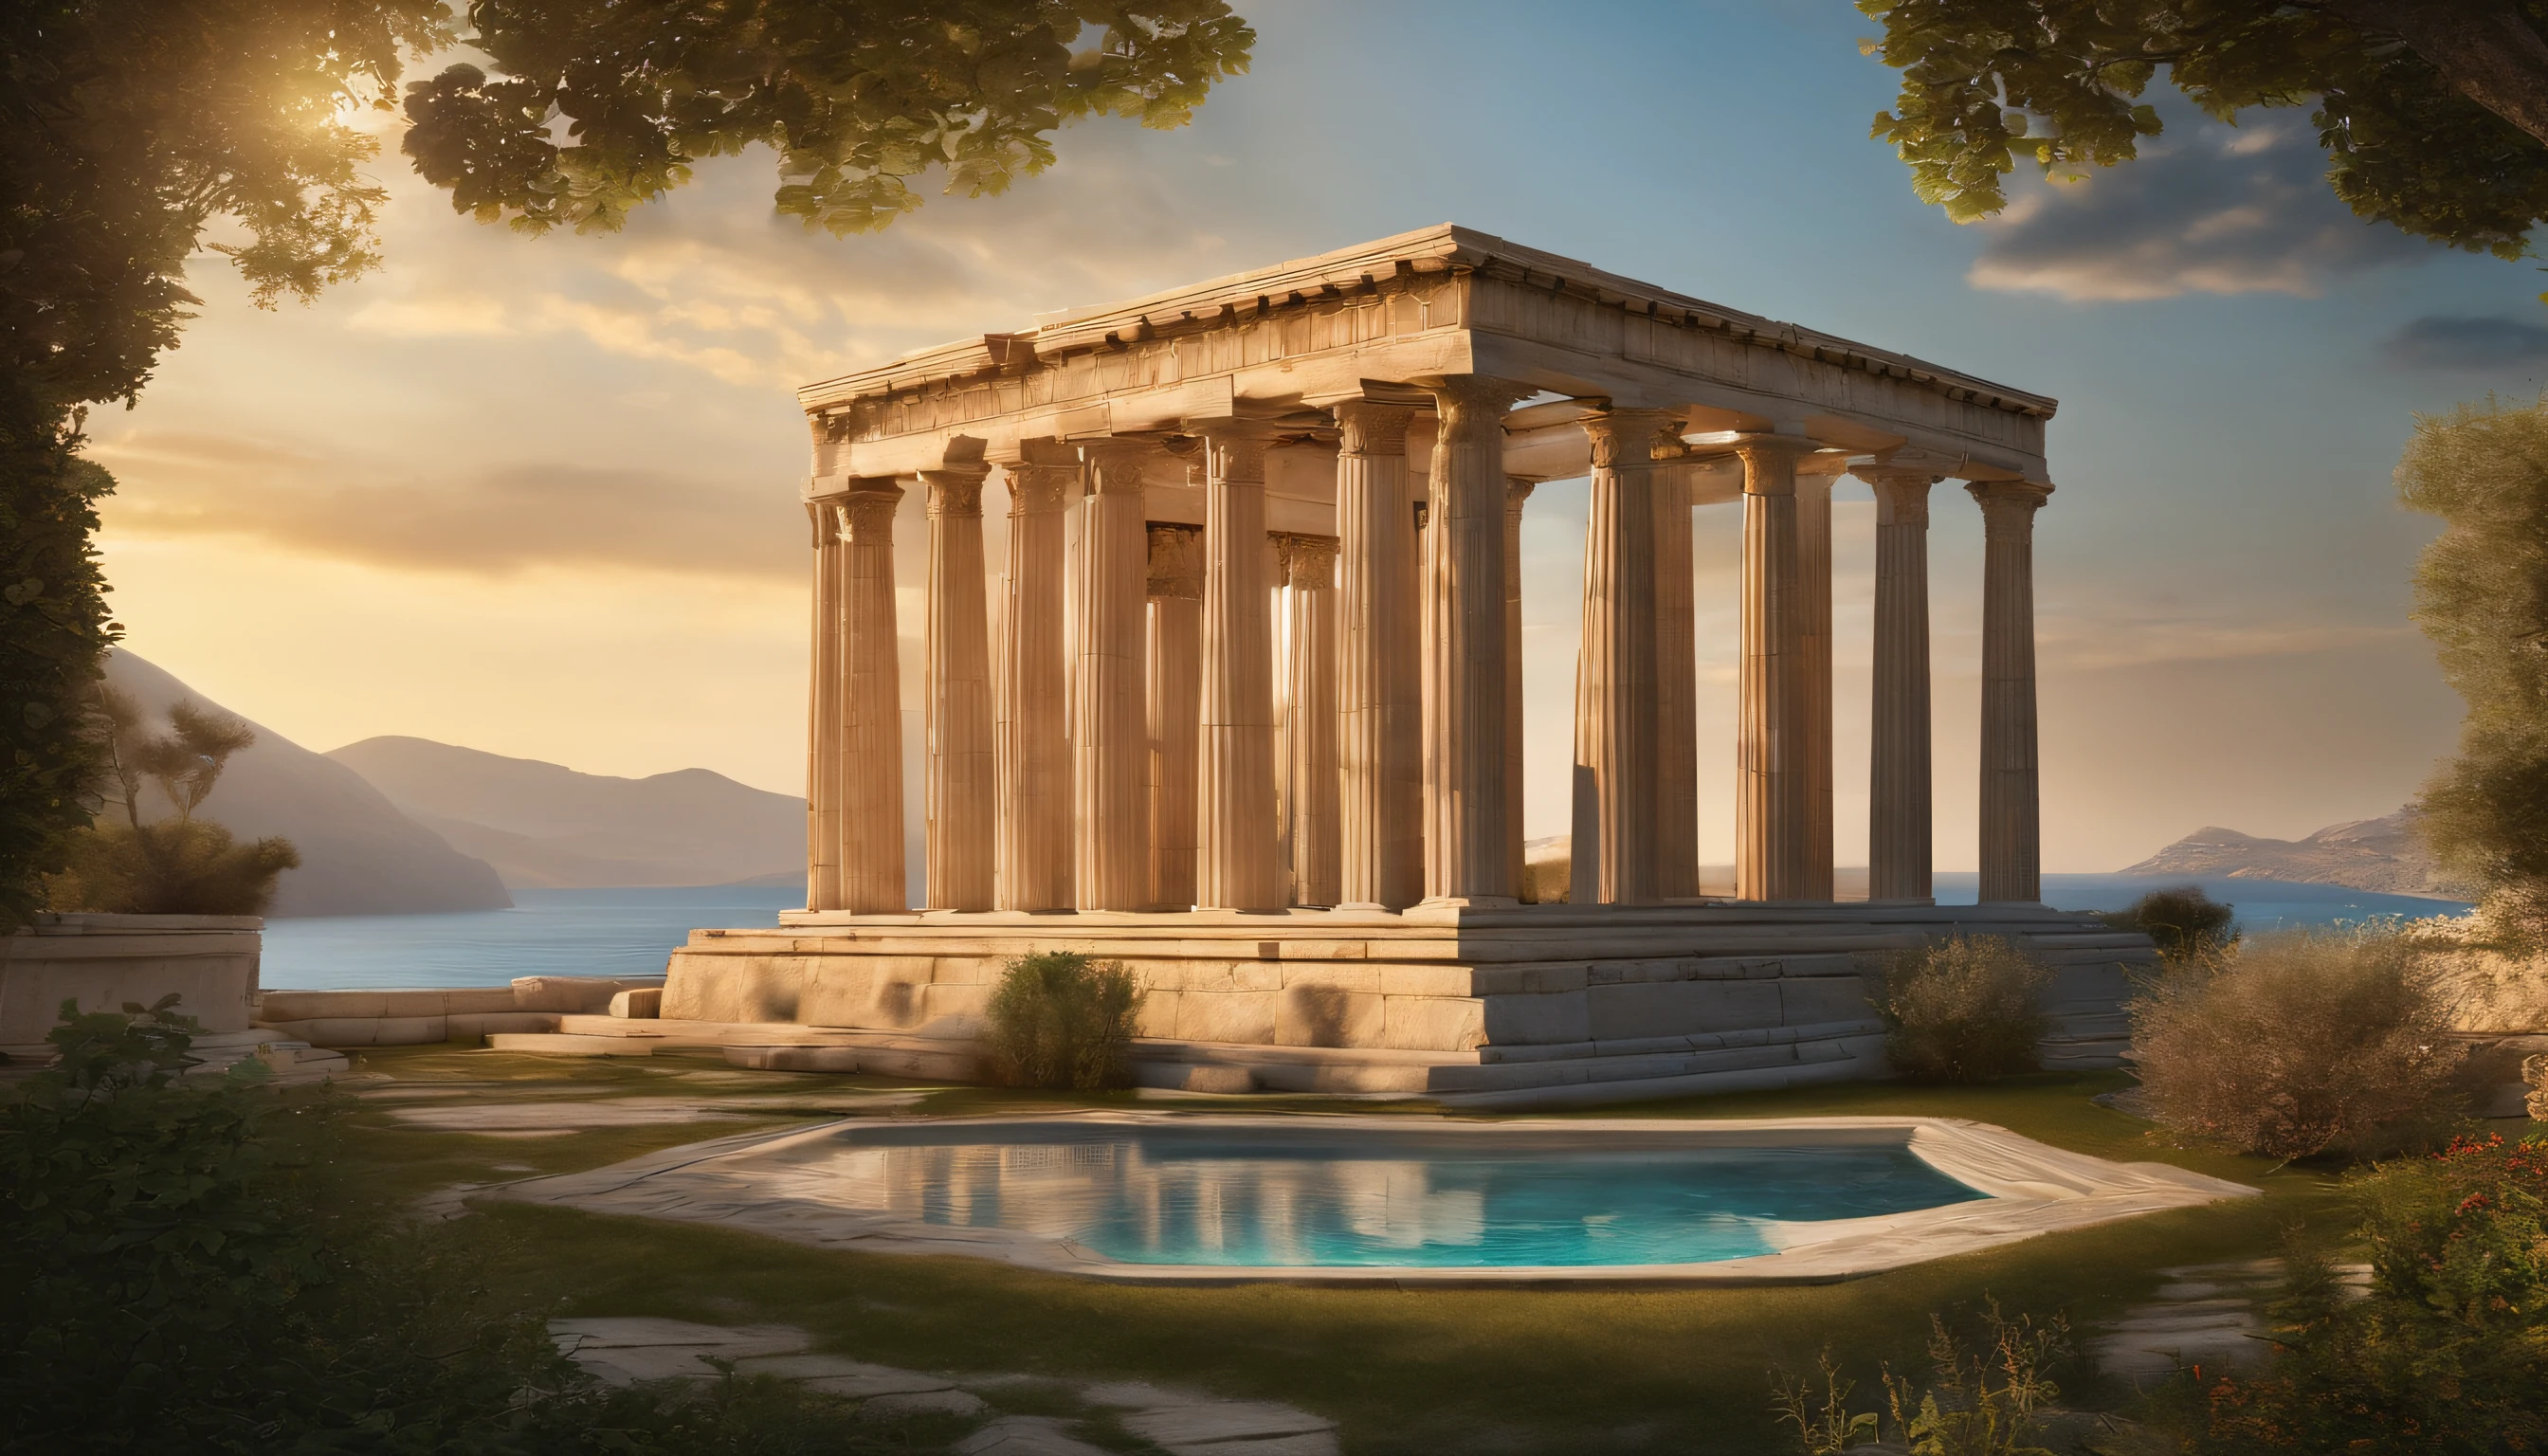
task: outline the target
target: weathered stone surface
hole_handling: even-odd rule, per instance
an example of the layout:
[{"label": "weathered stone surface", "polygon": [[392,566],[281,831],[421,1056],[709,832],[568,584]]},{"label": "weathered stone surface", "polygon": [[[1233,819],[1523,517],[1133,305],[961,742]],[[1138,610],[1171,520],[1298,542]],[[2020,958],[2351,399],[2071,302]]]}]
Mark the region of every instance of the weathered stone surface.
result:
[{"label": "weathered stone surface", "polygon": [[1274,1041],[1279,1045],[1340,1047],[1378,1046],[1385,1035],[1385,998],[1379,994],[1349,991],[1331,985],[1296,984],[1286,988],[1278,1004]]},{"label": "weathered stone surface", "polygon": [[954,1449],[961,1456],[1112,1456],[1106,1450],[1068,1434],[1065,1422],[1048,1417],[1003,1416],[963,1439]]},{"label": "weathered stone surface", "polygon": [[1203,1405],[1174,1406],[1143,1410],[1124,1418],[1125,1427],[1147,1439],[1176,1451],[1208,1444],[1260,1441],[1272,1437],[1332,1432],[1334,1422],[1286,1405],[1253,1402],[1219,1402]]},{"label": "weathered stone surface", "polygon": [[1778,1025],[1780,1018],[1779,991],[1776,983],[1675,981],[1592,987],[1587,994],[1592,1036],[1596,1040]]},{"label": "weathered stone surface", "polygon": [[987,1404],[974,1395],[951,1388],[930,1391],[882,1394],[866,1400],[859,1409],[859,1418],[864,1421],[875,1421],[935,1414],[968,1416],[980,1413]]}]

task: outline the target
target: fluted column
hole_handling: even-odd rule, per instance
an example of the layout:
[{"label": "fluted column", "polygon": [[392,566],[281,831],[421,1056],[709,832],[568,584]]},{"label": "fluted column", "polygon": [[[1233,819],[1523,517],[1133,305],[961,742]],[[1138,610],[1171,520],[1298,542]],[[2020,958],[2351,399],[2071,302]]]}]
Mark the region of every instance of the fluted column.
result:
[{"label": "fluted column", "polygon": [[[1504,795],[1511,814],[1519,821],[1524,801],[1522,616],[1520,531],[1524,510],[1537,482],[1526,477],[1507,477],[1503,541],[1506,680],[1505,688]],[[1516,894],[1524,878],[1523,835],[1517,831],[1508,835]]]},{"label": "fluted column", "polygon": [[1845,467],[1845,457],[1823,453],[1800,461],[1796,481],[1798,535],[1798,578],[1803,620],[1801,631],[1806,836],[1806,899],[1827,902],[1835,898],[1833,807],[1833,649],[1831,499],[1837,473]]},{"label": "fluted column", "polygon": [[1151,904],[1146,683],[1146,589],[1147,571],[1143,464],[1150,447],[1130,440],[1101,440],[1083,446],[1094,491],[1086,498],[1080,544],[1076,617],[1080,638],[1072,686],[1073,755],[1076,763],[1076,902],[1081,910],[1139,910]]},{"label": "fluted column", "polygon": [[1874,466],[1854,472],[1872,487],[1877,503],[1870,742],[1869,899],[1879,903],[1933,904],[1930,635],[1927,538],[1930,489],[1937,478],[1926,472]]},{"label": "fluted column", "polygon": [[1656,470],[1652,446],[1677,417],[1665,411],[1626,409],[1585,421],[1592,453],[1581,633],[1575,774],[1590,790],[1578,796],[1579,808],[1590,809],[1589,821],[1574,824],[1576,903],[1640,904],[1656,899],[1659,701],[1655,575]]},{"label": "fluted column", "polygon": [[1982,508],[1985,534],[1982,667],[1979,900],[1985,903],[2040,903],[2040,799],[2032,549],[2033,518],[2053,488],[2031,482],[1975,482],[1967,488]]},{"label": "fluted column", "polygon": [[839,765],[843,728],[843,550],[837,506],[829,499],[807,501],[814,554],[810,644],[807,783],[807,909],[817,911],[841,908]]},{"label": "fluted column", "polygon": [[1341,897],[1340,783],[1338,745],[1335,567],[1339,543],[1333,537],[1278,535],[1290,597],[1286,741],[1289,764],[1285,804],[1289,824],[1295,903],[1332,907]]},{"label": "fluted column", "polygon": [[1692,486],[1687,466],[1670,463],[1657,469],[1654,492],[1656,522],[1654,530],[1657,674],[1657,799],[1655,894],[1664,900],[1700,895],[1697,829],[1696,701],[1694,568],[1691,540]]},{"label": "fluted column", "polygon": [[[1000,800],[996,904],[1008,910],[1052,911],[1072,909],[1072,772],[1069,731],[1069,648],[1064,638],[1066,587],[1064,526],[1067,504],[1077,495],[1083,472],[1077,461],[1034,460],[1007,467],[1010,506],[1000,712],[997,743]],[[1046,446],[1046,454],[1058,455],[1067,447]]]},{"label": "fluted column", "polygon": [[1339,708],[1341,905],[1402,910],[1423,895],[1422,728],[1418,564],[1406,444],[1410,409],[1352,401],[1334,409],[1341,434],[1337,466],[1340,648]]},{"label": "fluted column", "polygon": [[840,757],[842,908],[857,914],[907,911],[900,686],[892,532],[895,509],[904,493],[897,487],[868,482],[841,500],[842,536],[845,544],[844,729]]},{"label": "fluted column", "polygon": [[1788,901],[1808,898],[1805,660],[1805,604],[1801,589],[1795,464],[1814,444],[1795,436],[1753,435],[1736,442],[1745,475],[1744,560],[1742,574],[1736,866],[1737,898],[1756,901]]},{"label": "fluted column", "polygon": [[1191,525],[1153,522],[1147,525],[1149,637],[1148,713],[1152,901],[1161,908],[1184,909],[1196,904],[1199,720],[1202,660],[1203,531]]},{"label": "fluted column", "polygon": [[1197,907],[1275,911],[1284,905],[1273,758],[1270,600],[1265,534],[1264,462],[1269,440],[1252,426],[1205,430],[1207,453],[1203,676],[1200,708]]},{"label": "fluted column", "polygon": [[925,903],[932,910],[987,911],[994,906],[997,803],[981,500],[987,467],[923,472],[929,526],[929,567],[927,580]]},{"label": "fluted column", "polygon": [[1427,643],[1424,669],[1431,701],[1426,727],[1427,899],[1455,904],[1505,905],[1516,903],[1511,840],[1518,836],[1518,813],[1504,796],[1505,649],[1503,526],[1505,509],[1502,415],[1522,389],[1489,377],[1457,374],[1432,387],[1440,422],[1434,454],[1425,554]]}]

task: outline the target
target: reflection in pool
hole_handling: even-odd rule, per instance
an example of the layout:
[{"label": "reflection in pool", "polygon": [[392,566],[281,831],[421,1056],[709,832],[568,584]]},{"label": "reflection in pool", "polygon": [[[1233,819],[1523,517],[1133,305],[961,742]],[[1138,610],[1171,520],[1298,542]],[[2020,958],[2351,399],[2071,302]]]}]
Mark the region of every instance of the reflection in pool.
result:
[{"label": "reflection in pool", "polygon": [[1656,1139],[1650,1146],[1570,1143],[1562,1138],[1327,1132],[1236,1139],[1225,1129],[1007,1128],[996,1142],[958,1129],[864,1130],[807,1147],[770,1180],[773,1194],[946,1226],[1003,1228],[1063,1239],[1121,1263],[1267,1267],[1340,1266],[1535,1267],[1704,1263],[1776,1252],[1765,1226],[1903,1213],[1985,1197],[1926,1164],[1898,1140],[1749,1146]]}]

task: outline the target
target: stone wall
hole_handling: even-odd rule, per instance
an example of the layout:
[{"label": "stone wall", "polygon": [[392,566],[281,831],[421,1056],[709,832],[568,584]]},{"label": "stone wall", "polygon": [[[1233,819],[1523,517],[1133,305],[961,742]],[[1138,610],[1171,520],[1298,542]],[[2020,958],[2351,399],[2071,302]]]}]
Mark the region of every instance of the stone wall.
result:
[{"label": "stone wall", "polygon": [[212,1032],[240,1032],[249,1028],[259,965],[262,920],[252,916],[131,915],[82,913],[41,915],[36,925],[0,940],[0,1047],[39,1046],[58,1022],[62,1002],[75,1001],[83,1012],[115,1011],[130,1003],[149,1005],[171,992],[180,996],[179,1008]]},{"label": "stone wall", "polygon": [[255,998],[254,1023],[322,1047],[348,1047],[473,1042],[491,1034],[555,1032],[562,1016],[607,1012],[618,992],[664,985],[662,977],[586,977],[536,976],[517,978],[503,986],[476,988],[268,991]]}]

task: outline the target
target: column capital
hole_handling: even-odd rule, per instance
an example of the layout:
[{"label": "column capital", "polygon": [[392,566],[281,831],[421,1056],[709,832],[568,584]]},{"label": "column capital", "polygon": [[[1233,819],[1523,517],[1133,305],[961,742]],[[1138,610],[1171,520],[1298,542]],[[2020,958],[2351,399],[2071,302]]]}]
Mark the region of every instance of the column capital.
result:
[{"label": "column capital", "polygon": [[1744,493],[1757,496],[1792,496],[1797,462],[1820,448],[1818,442],[1804,436],[1763,432],[1741,434],[1726,443],[1744,465]]},{"label": "column capital", "polygon": [[988,473],[988,466],[976,466],[925,471],[919,472],[919,479],[927,491],[926,505],[929,516],[963,516],[978,517],[981,513],[981,495]]},{"label": "column capital", "polygon": [[1492,376],[1462,374],[1441,376],[1433,382],[1418,385],[1433,396],[1441,421],[1441,431],[1445,435],[1472,416],[1484,413],[1498,420],[1512,404],[1535,393],[1531,387]]},{"label": "column capital", "polygon": [[1506,508],[1508,514],[1517,517],[1540,481],[1533,477],[1506,476]]},{"label": "column capital", "polygon": [[1669,434],[1676,442],[1683,417],[1681,411],[1649,409],[1614,410],[1588,417],[1582,423],[1591,444],[1593,468],[1610,470],[1648,468],[1656,463],[1656,448]]},{"label": "column capital", "polygon": [[1929,523],[1930,489],[1943,478],[1923,468],[1863,464],[1852,467],[1851,473],[1870,487],[1877,501],[1877,525],[1907,525],[1925,528]]},{"label": "column capital", "polygon": [[842,539],[856,545],[866,538],[877,535],[889,541],[892,521],[905,492],[895,485],[877,488],[871,484],[865,488],[833,499],[833,503],[838,506]]},{"label": "column capital", "polygon": [[804,500],[811,533],[811,545],[817,549],[840,539],[840,521],[836,507],[837,498],[823,498]]},{"label": "column capital", "polygon": [[1261,484],[1265,481],[1266,455],[1279,431],[1261,422],[1233,420],[1205,421],[1195,426],[1203,441],[1207,479],[1245,484]]},{"label": "column capital", "polygon": [[1410,407],[1384,404],[1367,401],[1346,401],[1333,406],[1332,410],[1341,434],[1339,453],[1364,456],[1395,456],[1404,454],[1408,427],[1414,411]]},{"label": "column capital", "polygon": [[1066,507],[1072,496],[1077,494],[1082,478],[1082,467],[1075,462],[1067,465],[1024,462],[1004,467],[1010,494],[1010,515],[1014,517],[1058,511]]},{"label": "column capital", "polygon": [[1337,537],[1275,532],[1269,534],[1286,571],[1286,585],[1299,590],[1324,589],[1333,586],[1333,570],[1339,543]]},{"label": "column capital", "polygon": [[1090,470],[1092,495],[1138,495],[1146,489],[1146,466],[1158,447],[1151,441],[1112,436],[1080,442],[1078,449]]},{"label": "column capital", "polygon": [[2034,512],[2046,503],[2054,488],[2048,483],[2021,481],[1975,481],[1967,483],[1966,490],[1982,510],[1986,525],[2016,525],[2031,521]]},{"label": "column capital", "polygon": [[1202,527],[1183,523],[1149,522],[1145,525],[1147,542],[1147,597],[1198,600],[1203,597],[1205,568]]}]

